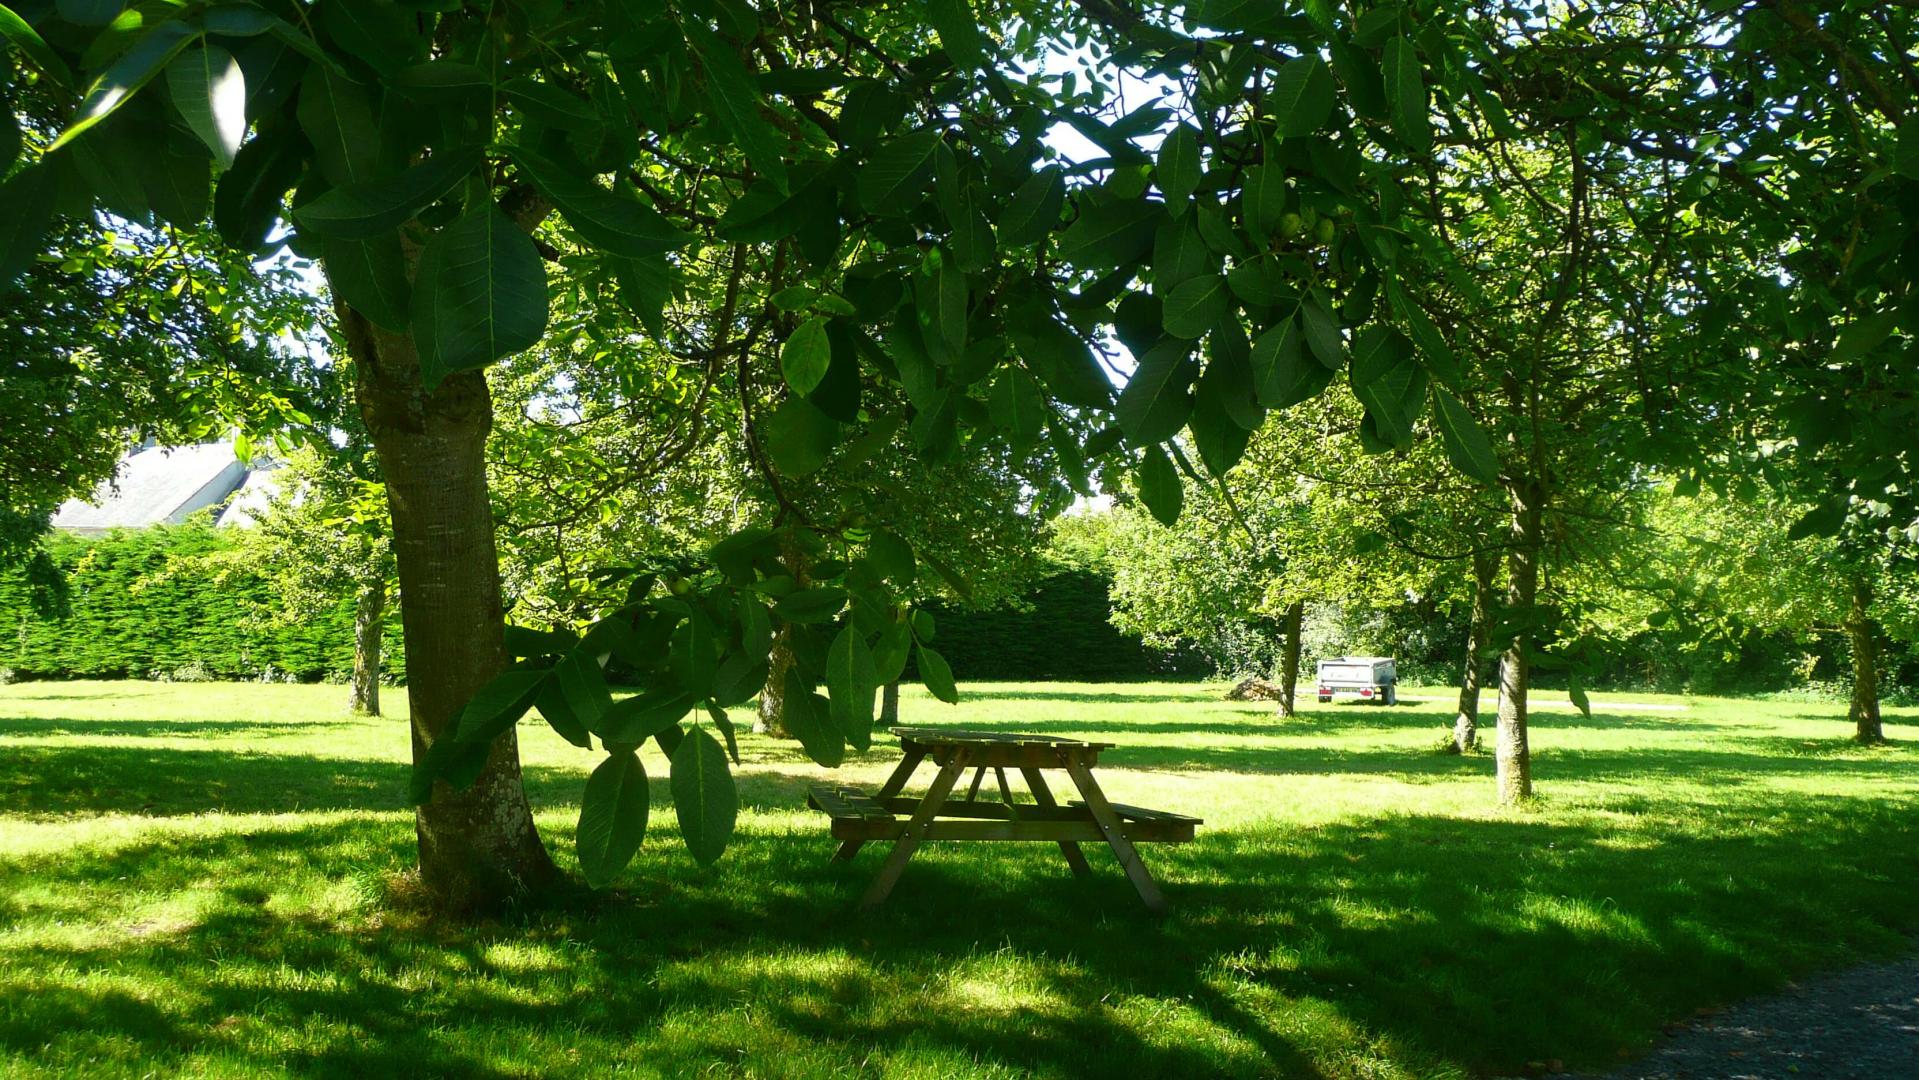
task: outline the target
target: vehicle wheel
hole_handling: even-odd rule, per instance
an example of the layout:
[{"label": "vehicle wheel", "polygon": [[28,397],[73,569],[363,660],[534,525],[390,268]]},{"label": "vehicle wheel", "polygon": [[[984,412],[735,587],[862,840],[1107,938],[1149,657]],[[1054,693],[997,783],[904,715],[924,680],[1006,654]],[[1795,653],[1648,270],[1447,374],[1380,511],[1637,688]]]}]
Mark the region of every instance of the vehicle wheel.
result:
[{"label": "vehicle wheel", "polygon": [[1323,695],[1318,697],[1319,703],[1324,704],[1330,703],[1333,699],[1330,695]]},{"label": "vehicle wheel", "polygon": [[1382,701],[1385,706],[1392,706],[1396,705],[1396,686],[1390,685],[1384,689]]}]

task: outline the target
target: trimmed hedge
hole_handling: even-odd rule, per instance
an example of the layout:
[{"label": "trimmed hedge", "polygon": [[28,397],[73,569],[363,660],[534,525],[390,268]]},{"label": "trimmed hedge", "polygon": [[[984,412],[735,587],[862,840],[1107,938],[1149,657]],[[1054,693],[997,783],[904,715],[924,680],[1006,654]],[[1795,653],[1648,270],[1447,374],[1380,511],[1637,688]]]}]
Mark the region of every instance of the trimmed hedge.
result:
[{"label": "trimmed hedge", "polygon": [[[66,611],[53,615],[36,612],[24,567],[0,569],[0,667],[22,678],[177,678],[318,680],[350,673],[353,659],[353,597],[347,596],[319,616],[291,625],[262,616],[275,608],[267,576],[232,560],[218,565],[201,559],[235,550],[235,540],[202,522],[114,532],[97,538],[58,533],[47,538],[45,551],[67,579]],[[397,615],[387,620],[384,670],[390,680],[404,676]]]},{"label": "trimmed hedge", "polygon": [[1110,623],[1109,579],[1095,573],[1070,569],[1045,577],[1023,603],[1023,608],[976,611],[934,608],[936,619],[933,647],[942,654],[962,681],[1056,680],[1098,682],[1211,675],[1213,665],[1192,653],[1163,651],[1144,645],[1138,637],[1122,633]]}]

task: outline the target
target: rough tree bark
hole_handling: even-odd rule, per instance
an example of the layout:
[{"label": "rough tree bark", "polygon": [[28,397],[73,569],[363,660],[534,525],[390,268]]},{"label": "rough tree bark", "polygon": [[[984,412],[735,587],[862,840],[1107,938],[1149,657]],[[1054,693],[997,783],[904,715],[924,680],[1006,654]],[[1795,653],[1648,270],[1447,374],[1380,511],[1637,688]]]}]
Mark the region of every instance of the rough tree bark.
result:
[{"label": "rough tree bark", "polygon": [[[422,387],[417,354],[410,336],[386,331],[341,304],[338,314],[356,367],[358,405],[378,456],[389,498],[406,652],[413,753],[416,761],[437,739],[449,736],[466,701],[506,666],[498,563],[483,451],[493,418],[488,387],[481,372],[451,374],[431,393]],[[416,815],[421,883],[438,909],[453,915],[495,910],[558,874],[537,833],[523,789],[515,734],[511,730],[497,739],[475,784],[457,792],[442,780]]]},{"label": "rough tree bark", "polygon": [[[795,738],[785,722],[784,693],[786,676],[795,663],[791,630],[783,625],[775,632],[770,649],[768,675],[759,698],[759,711],[754,727],[755,732],[778,738]],[[805,553],[790,545],[784,545],[781,559],[801,588],[811,585],[808,560]]]},{"label": "rough tree bark", "polygon": [[1303,600],[1296,600],[1287,609],[1282,621],[1283,641],[1279,677],[1279,697],[1277,711],[1280,718],[1290,718],[1296,715],[1296,686],[1298,677],[1303,619]]},{"label": "rough tree bark", "polygon": [[355,715],[380,716],[380,672],[382,660],[382,624],[385,612],[386,590],[384,581],[370,581],[362,584],[356,601],[354,665],[352,679],[350,709]]},{"label": "rough tree bark", "polygon": [[1465,661],[1453,737],[1453,751],[1464,754],[1477,746],[1479,702],[1485,654],[1490,645],[1492,600],[1498,564],[1496,555],[1490,552],[1476,552],[1473,556],[1474,590]]},{"label": "rough tree bark", "polygon": [[882,689],[880,713],[880,723],[883,728],[899,724],[899,716],[900,684],[897,680],[885,684]]},{"label": "rough tree bark", "polygon": [[1527,724],[1527,698],[1530,674],[1531,631],[1523,625],[1532,612],[1536,597],[1542,540],[1543,494],[1536,480],[1522,479],[1508,486],[1512,501],[1511,546],[1509,557],[1508,607],[1522,621],[1522,627],[1507,643],[1501,660],[1499,709],[1497,723],[1496,776],[1500,802],[1508,804],[1523,802],[1532,796]]},{"label": "rough tree bark", "polygon": [[1854,678],[1848,717],[1855,723],[1855,740],[1864,743],[1884,742],[1878,690],[1878,627],[1870,612],[1873,597],[1870,583],[1863,578],[1853,580],[1846,628],[1851,649]]}]

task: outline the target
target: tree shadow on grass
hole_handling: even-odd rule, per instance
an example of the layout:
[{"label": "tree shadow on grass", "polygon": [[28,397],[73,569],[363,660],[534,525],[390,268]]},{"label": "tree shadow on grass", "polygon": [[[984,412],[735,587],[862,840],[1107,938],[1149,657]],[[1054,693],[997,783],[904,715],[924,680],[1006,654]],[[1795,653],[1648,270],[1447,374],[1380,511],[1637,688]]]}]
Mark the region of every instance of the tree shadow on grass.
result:
[{"label": "tree shadow on grass", "polygon": [[1156,684],[1149,684],[1155,688],[1137,693],[1118,691],[1019,689],[986,689],[968,685],[962,687],[962,700],[968,704],[995,702],[1056,702],[1070,704],[1129,704],[1142,705],[1184,703],[1217,703],[1226,700],[1214,688],[1197,686],[1182,690],[1167,690]]},{"label": "tree shadow on grass", "polygon": [[[998,1065],[1052,1074],[1154,1076],[1347,1074],[1356,1054],[1396,1072],[1515,1072],[1531,1059],[1597,1065],[1649,1041],[1664,1023],[1848,957],[1900,947],[1919,864],[1909,844],[1911,803],[1848,799],[1794,802],[1732,794],[1719,807],[1742,833],[1649,816],[1624,831],[1589,822],[1408,816],[1202,832],[1198,843],[1143,852],[1176,908],[1164,921],[1145,914],[1109,853],[1089,847],[1095,876],[1076,880],[1048,845],[932,845],[911,863],[887,907],[867,915],[852,906],[883,858],[878,845],[849,864],[826,862],[831,844],[750,827],[716,868],[694,868],[662,820],[618,890],[567,909],[529,910],[502,922],[458,927],[365,908],[340,918],[285,913],[281,893],[401,869],[410,861],[411,827],[381,819],[154,838],[31,861],[37,893],[14,918],[129,923],[153,897],[217,891],[190,925],[101,948],[16,936],[0,973],[0,996],[35,1002],[0,1016],[0,1050],[32,1055],[61,1033],[90,1032],[114,1053],[165,1072],[199,1054],[311,1075],[597,1073],[621,1059],[663,1072],[776,1070],[781,1047],[806,1046],[843,1066],[914,1047],[958,1068]],[[0,887],[26,868],[0,862]],[[112,991],[86,979],[111,972]]]},{"label": "tree shadow on grass", "polygon": [[[262,737],[274,738],[303,737],[315,731],[357,728],[365,723],[365,719],[303,720],[296,723],[271,720],[184,719],[176,720],[41,718],[0,717],[0,737],[31,738],[101,735],[140,738],[199,736],[222,738]],[[404,732],[405,720],[396,720],[394,729]]]}]

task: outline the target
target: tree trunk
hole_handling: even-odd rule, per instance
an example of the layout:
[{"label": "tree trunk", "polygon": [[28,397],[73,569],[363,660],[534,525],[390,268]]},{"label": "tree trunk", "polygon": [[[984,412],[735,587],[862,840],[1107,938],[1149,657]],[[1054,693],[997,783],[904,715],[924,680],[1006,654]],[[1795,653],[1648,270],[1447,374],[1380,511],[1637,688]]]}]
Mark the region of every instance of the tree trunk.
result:
[{"label": "tree trunk", "polygon": [[1454,752],[1465,753],[1476,747],[1480,692],[1485,653],[1490,645],[1492,596],[1497,568],[1497,557],[1489,552],[1480,552],[1473,555],[1474,591],[1468,636],[1467,653],[1462,678],[1453,741]]},{"label": "tree trunk", "polygon": [[899,719],[900,683],[897,680],[884,684],[882,690],[880,716],[880,723],[883,728],[898,725]]},{"label": "tree trunk", "polygon": [[1296,685],[1298,676],[1301,647],[1301,635],[1303,620],[1303,601],[1297,599],[1287,609],[1282,624],[1283,641],[1279,677],[1278,715],[1282,718],[1290,718],[1296,715]]},{"label": "tree trunk", "polygon": [[[754,726],[755,732],[777,738],[795,738],[784,721],[785,678],[795,663],[791,629],[783,624],[774,634],[769,653],[768,675],[759,700],[759,714]],[[782,561],[801,588],[810,585],[809,564],[805,553],[789,542],[782,542]]]},{"label": "tree trunk", "polygon": [[357,715],[380,716],[380,671],[382,660],[382,626],[385,609],[385,582],[371,581],[362,584],[356,603],[354,664],[352,680],[350,710]]},{"label": "tree trunk", "polygon": [[1855,740],[1864,743],[1884,742],[1878,690],[1878,625],[1869,613],[1873,597],[1870,583],[1862,577],[1852,582],[1851,603],[1846,626],[1852,654],[1854,680],[1848,717],[1855,723]]},{"label": "tree trunk", "polygon": [[754,727],[755,732],[777,738],[794,738],[784,719],[785,680],[795,661],[789,628],[782,626],[774,634],[769,654],[768,675],[760,696],[758,714]]},{"label": "tree trunk", "polygon": [[1501,662],[1496,758],[1496,776],[1500,803],[1509,804],[1521,803],[1532,796],[1527,726],[1527,695],[1529,686],[1531,631],[1526,626],[1532,614],[1536,598],[1542,541],[1541,526],[1543,497],[1535,481],[1521,479],[1510,488],[1513,507],[1509,561],[1508,608],[1523,627],[1507,642]]},{"label": "tree trunk", "polygon": [[[484,448],[492,420],[489,390],[481,372],[451,374],[430,394],[421,385],[418,359],[410,336],[385,331],[341,304],[340,319],[356,367],[358,404],[379,458],[388,493],[407,663],[413,753],[416,762],[437,739],[450,736],[462,707],[507,664],[494,525],[486,481]],[[421,883],[440,910],[457,915],[494,910],[558,875],[539,837],[523,790],[515,733],[509,730],[495,741],[477,780],[462,791],[437,781],[429,802],[416,810]]]}]

